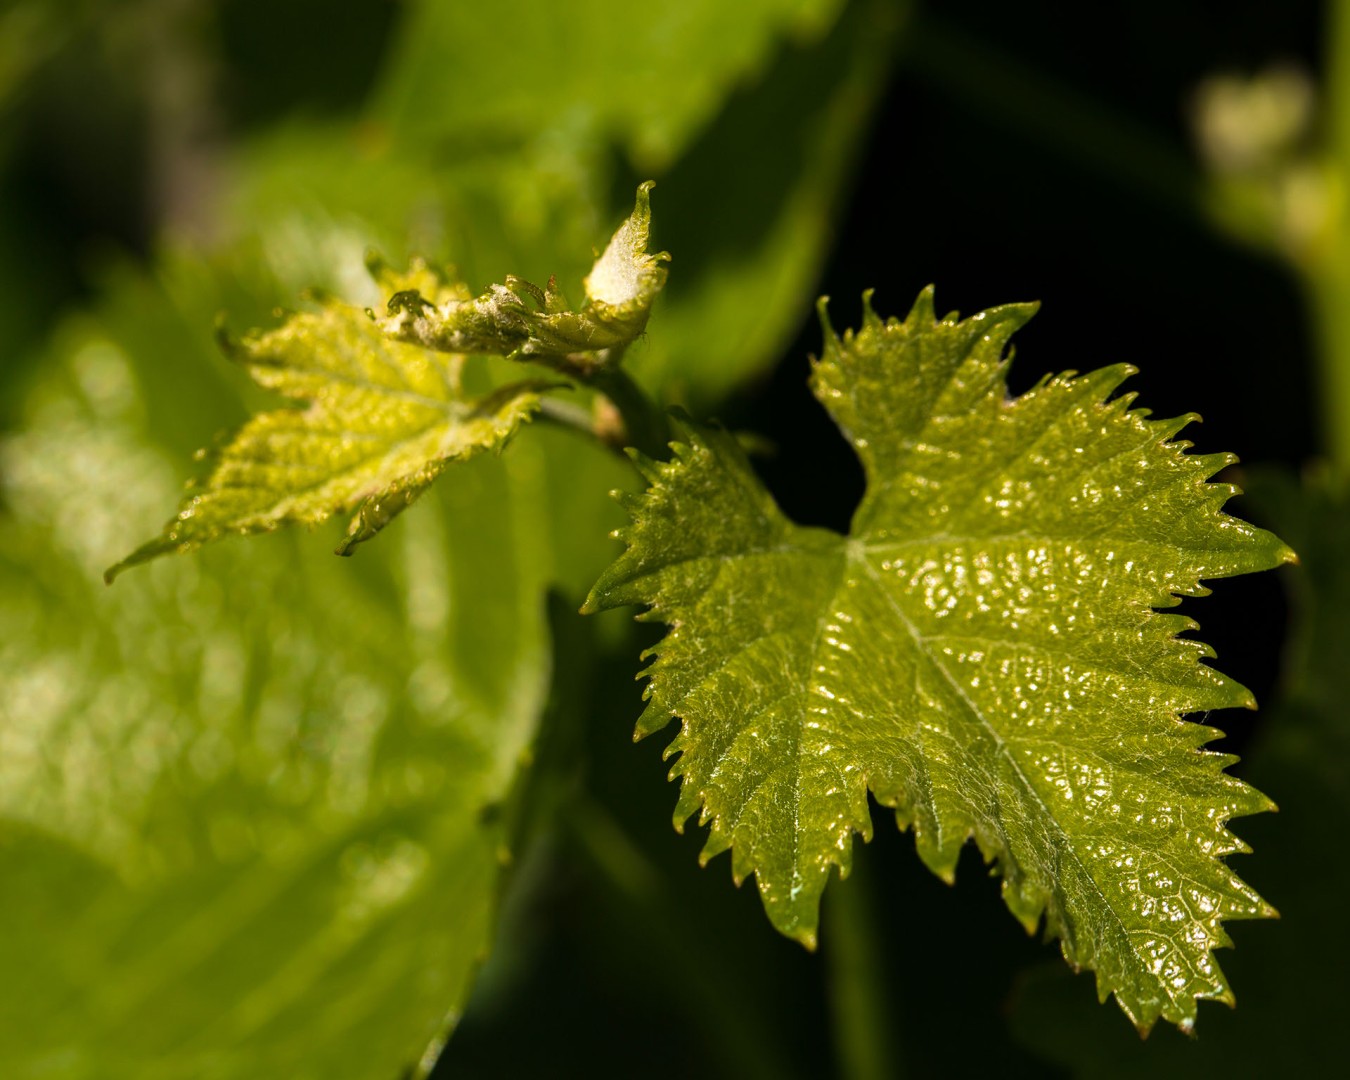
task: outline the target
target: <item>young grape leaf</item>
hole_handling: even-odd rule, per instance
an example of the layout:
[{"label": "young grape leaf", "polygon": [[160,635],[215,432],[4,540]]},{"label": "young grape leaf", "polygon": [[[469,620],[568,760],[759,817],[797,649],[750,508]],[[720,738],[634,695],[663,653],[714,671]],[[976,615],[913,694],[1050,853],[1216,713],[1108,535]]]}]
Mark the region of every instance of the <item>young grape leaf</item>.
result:
[{"label": "young grape leaf", "polygon": [[645,329],[652,303],[666,282],[668,253],[647,253],[651,217],[649,197],[652,181],[638,187],[634,210],[618,229],[584,281],[587,304],[574,312],[552,279],[545,290],[512,275],[477,298],[445,291],[431,300],[415,287],[395,292],[388,302],[389,315],[380,324],[391,337],[438,351],[454,353],[489,353],[539,359],[624,346],[635,340]]},{"label": "young grape leaf", "polygon": [[[387,339],[365,312],[326,297],[317,312],[294,314],[276,330],[248,335],[237,347],[238,357],[258,384],[308,404],[306,409],[280,409],[250,419],[223,450],[204,484],[190,487],[182,507],[161,533],[105,572],[109,582],[126,568],[167,553],[185,552],[226,535],[270,531],[285,523],[319,523],[336,512],[355,512],[338,554],[372,537],[425,490],[451,463],[503,445],[537,408],[542,382],[518,382],[475,397],[466,391],[461,378],[462,357],[441,357]],[[429,272],[415,266],[405,279],[425,283]],[[439,294],[453,294],[452,286],[439,286]]]},{"label": "young grape leaf", "polygon": [[1268,799],[1222,770],[1233,758],[1200,749],[1219,733],[1179,714],[1255,703],[1244,688],[1200,661],[1213,651],[1176,635],[1196,627],[1187,617],[1155,611],[1205,591],[1200,580],[1269,568],[1294,557],[1276,537],[1220,512],[1233,487],[1205,482],[1231,455],[1190,456],[1172,437],[1194,417],[1155,421],[1112,393],[1133,370],[1125,365],[1047,379],[1022,397],[1007,398],[1005,344],[1036,308],[1009,304],[966,320],[934,319],[931,289],[920,296],[907,320],[882,322],[867,304],[862,331],[839,338],[829,328],[812,387],[862,457],[869,486],[846,537],[785,519],[729,434],[685,423],[670,463],[636,457],[652,488],[624,499],[634,523],[620,534],[628,546],[587,598],[588,610],[641,603],[672,629],[655,651],[639,738],[681,716],[671,775],[682,780],[676,827],[697,810],[710,829],[703,860],[730,848],[736,881],[754,873],[770,920],[784,933],[814,945],[820,896],[833,865],[848,872],[853,831],[870,836],[869,792],[914,831],[920,858],[949,881],[967,838],[998,868],[1009,909],[1031,931],[1042,917],[1072,966],[1096,969],[1100,997],[1111,994],[1144,1032],[1160,1017],[1189,1028],[1198,998],[1233,999],[1210,950],[1228,942],[1221,920],[1270,916],[1273,910],[1221,861],[1246,847],[1224,827],[1229,818],[1270,808]]},{"label": "young grape leaf", "polygon": [[533,8],[505,33],[496,12],[424,0],[406,5],[408,14],[375,97],[377,122],[411,144],[431,144],[453,131],[471,146],[488,139],[493,147],[514,133],[564,135],[568,144],[595,137],[607,147],[620,146],[642,171],[665,170],[712,119],[727,96],[756,78],[781,41],[810,42],[825,34],[847,6],[839,0],[745,0],[732,6],[712,0],[687,0],[675,6],[621,4],[611,0],[575,0],[572,4]]}]

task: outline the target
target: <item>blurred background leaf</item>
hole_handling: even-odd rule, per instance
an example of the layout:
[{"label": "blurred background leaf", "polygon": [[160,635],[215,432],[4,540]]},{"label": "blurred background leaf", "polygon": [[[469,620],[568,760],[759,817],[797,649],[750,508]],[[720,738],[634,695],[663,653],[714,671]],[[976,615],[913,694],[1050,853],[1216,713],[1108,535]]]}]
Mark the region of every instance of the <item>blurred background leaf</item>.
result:
[{"label": "blurred background leaf", "polygon": [[110,329],[85,323],[66,330],[22,433],[6,438],[0,458],[7,506],[0,574],[6,599],[0,631],[0,843],[6,878],[0,964],[24,977],[6,980],[0,1060],[7,1075],[118,1076],[365,1076],[415,1064],[459,1009],[486,948],[506,840],[503,809],[533,735],[549,676],[540,588],[551,572],[538,457],[477,464],[380,554],[344,572],[325,537],[280,535],[148,571],[110,591],[99,586],[95,567],[128,541],[152,506],[172,500],[179,463],[146,435],[153,418],[138,390],[140,379],[171,377],[161,357],[138,365]]},{"label": "blurred background leaf", "polygon": [[[7,11],[3,82],[5,221],[0,261],[27,284],[0,304],[6,348],[3,458],[0,846],[6,877],[0,963],[22,973],[1,1004],[0,1061],[8,1075],[374,1076],[430,1067],[486,953],[508,854],[521,834],[518,796],[551,675],[545,591],[553,583],[576,604],[609,556],[605,535],[621,518],[606,491],[631,481],[620,460],[561,431],[531,431],[504,457],[463,468],[371,557],[334,561],[328,535],[279,535],[153,568],[104,591],[95,572],[172,505],[192,451],[267,400],[218,355],[210,337],[219,310],[236,330],[274,322],[273,310],[314,285],[367,305],[381,302],[363,267],[370,246],[397,262],[414,252],[452,261],[477,284],[511,271],[576,284],[615,222],[638,169],[662,173],[737,92],[752,94],[786,48],[809,55],[839,17],[839,3],[769,4],[732,12],[667,4],[633,14],[613,3],[583,19],[551,9],[533,39],[506,34],[485,9],[431,4],[337,16],[319,4],[275,18],[246,1],[204,6],[143,0],[114,20],[98,9]],[[803,225],[819,238],[797,259],[798,295],[761,313],[779,342],[798,318],[845,168]],[[481,77],[442,87],[437,71],[474,72],[505,78],[510,107],[483,123]],[[338,59],[288,68],[317,19],[334,22]],[[767,343],[706,379],[709,394],[772,359]],[[664,66],[632,52],[623,71],[604,62],[614,48],[633,49],[635,16]],[[864,133],[863,120],[816,135],[842,154]],[[863,44],[856,33],[830,46],[835,79]],[[590,61],[558,50],[569,28],[581,34]],[[712,169],[684,197],[692,206],[723,179]],[[560,70],[597,74],[554,97]],[[372,43],[393,42],[378,68],[363,59]],[[109,190],[91,198],[89,175],[111,174]],[[866,91],[875,97],[883,68],[871,60]],[[92,221],[65,221],[68,206],[85,207]]]}]

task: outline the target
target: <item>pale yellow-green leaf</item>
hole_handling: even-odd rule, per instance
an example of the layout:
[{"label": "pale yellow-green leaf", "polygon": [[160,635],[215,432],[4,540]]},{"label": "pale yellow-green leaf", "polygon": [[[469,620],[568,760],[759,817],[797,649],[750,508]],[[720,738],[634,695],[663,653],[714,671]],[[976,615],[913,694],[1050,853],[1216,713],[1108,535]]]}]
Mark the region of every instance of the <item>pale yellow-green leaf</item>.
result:
[{"label": "pale yellow-green leaf", "polygon": [[[108,571],[109,581],[126,568],[162,554],[187,551],[223,536],[269,531],[288,523],[316,524],[339,512],[354,514],[338,553],[342,554],[375,534],[425,490],[452,463],[502,446],[538,406],[540,382],[520,382],[477,395],[467,392],[462,381],[464,357],[439,355],[387,339],[365,312],[328,298],[317,311],[293,315],[277,329],[248,335],[234,351],[257,383],[307,406],[266,412],[250,420],[220,452],[205,482],[190,488],[179,511],[161,533]],[[409,279],[428,285],[430,271],[415,267]]]},{"label": "pale yellow-green leaf", "polygon": [[649,194],[653,184],[649,182],[639,186],[634,212],[622,224],[611,239],[584,282],[587,298],[592,307],[594,319],[608,323],[633,323],[640,333],[652,301],[665,283],[667,272],[663,264],[670,260],[667,253],[648,254],[651,218]]}]

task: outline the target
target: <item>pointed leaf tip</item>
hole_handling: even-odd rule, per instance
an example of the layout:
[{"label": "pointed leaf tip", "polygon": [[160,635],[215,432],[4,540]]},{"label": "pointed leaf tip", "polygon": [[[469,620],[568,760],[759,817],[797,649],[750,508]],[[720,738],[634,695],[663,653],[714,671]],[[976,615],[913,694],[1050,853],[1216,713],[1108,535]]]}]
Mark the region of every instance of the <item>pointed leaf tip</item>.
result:
[{"label": "pointed leaf tip", "polygon": [[912,323],[923,325],[937,321],[935,305],[935,287],[932,283],[922,289],[917,296],[905,320],[906,324]]},{"label": "pointed leaf tip", "polygon": [[667,272],[663,264],[671,260],[668,252],[649,254],[647,250],[651,218],[649,194],[655,183],[649,180],[638,187],[633,213],[618,229],[586,278],[584,284],[588,301],[608,318],[632,322],[640,317],[644,325],[647,313],[656,294],[664,285]]},{"label": "pointed leaf tip", "polygon": [[827,345],[831,341],[838,339],[829,315],[829,309],[830,296],[822,295],[817,299],[816,308],[818,319],[821,325],[823,337]]}]

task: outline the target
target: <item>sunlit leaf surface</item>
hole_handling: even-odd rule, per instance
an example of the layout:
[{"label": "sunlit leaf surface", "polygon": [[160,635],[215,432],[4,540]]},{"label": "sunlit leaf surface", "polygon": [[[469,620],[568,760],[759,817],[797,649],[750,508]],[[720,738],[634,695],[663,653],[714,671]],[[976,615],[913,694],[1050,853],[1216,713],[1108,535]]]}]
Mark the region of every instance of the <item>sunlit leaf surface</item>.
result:
[{"label": "sunlit leaf surface", "polygon": [[815,940],[819,899],[833,865],[847,872],[853,832],[870,836],[869,792],[914,832],[921,859],[948,879],[969,837],[1003,877],[1006,903],[1029,930],[1043,917],[1072,966],[1096,969],[1100,996],[1112,994],[1141,1029],[1161,1017],[1189,1027],[1199,998],[1231,999],[1211,949],[1228,943],[1222,920],[1267,916],[1272,910],[1222,862],[1245,847],[1224,827],[1229,818],[1270,808],[1266,798],[1223,771],[1233,758],[1201,750],[1218,732],[1180,719],[1181,714],[1254,704],[1246,690],[1201,661],[1213,653],[1196,641],[1176,637],[1195,623],[1157,610],[1204,591],[1201,580],[1271,567],[1293,556],[1275,537],[1220,512],[1233,488],[1206,482],[1231,456],[1192,456],[1173,437],[1192,417],[1157,422],[1112,393],[1131,372],[1125,365],[1046,380],[1020,398],[1007,398],[1004,345],[1035,307],[1011,304],[962,321],[934,318],[931,291],[922,294],[907,320],[884,323],[867,308],[861,332],[828,337],[812,385],[864,462],[869,484],[848,536],[794,525],[781,514],[728,434],[689,425],[671,463],[639,461],[652,488],[626,500],[635,522],[622,534],[629,548],[599,582],[587,604],[593,609],[638,602],[671,628],[648,671],[650,703],[637,728],[644,736],[681,717],[673,775],[682,781],[676,823],[697,812],[710,829],[704,859],[730,848],[737,881],[753,873],[773,924],[810,945]]},{"label": "sunlit leaf surface", "polygon": [[1329,477],[1310,474],[1301,481],[1272,472],[1253,472],[1244,482],[1251,507],[1277,522],[1299,551],[1300,564],[1283,575],[1293,594],[1293,636],[1280,692],[1244,760],[1244,771],[1279,802],[1280,814],[1251,821],[1250,830],[1260,853],[1249,873],[1281,912],[1279,924],[1245,930],[1227,966],[1239,991],[1239,1008],[1205,1017],[1201,1039],[1153,1036],[1146,1044],[1102,1023],[1082,987],[1047,969],[1022,977],[1010,1011],[1013,1029],[1023,1042],[1074,1076],[1121,1080],[1187,1080],[1196,1076],[1333,1075],[1343,1066],[1344,968],[1350,960],[1350,927],[1344,918],[1343,896],[1350,887],[1350,868],[1327,843],[1350,831],[1350,720],[1344,704],[1350,696],[1350,563],[1350,491]]},{"label": "sunlit leaf surface", "polygon": [[248,335],[237,347],[239,358],[257,383],[308,406],[264,413],[248,422],[221,451],[206,481],[191,489],[161,537],[147,543],[107,572],[109,581],[125,568],[166,553],[188,551],[223,536],[269,531],[288,523],[315,524],[338,512],[355,512],[338,553],[347,555],[354,545],[370,538],[422,494],[450,463],[502,446],[537,407],[539,383],[517,383],[478,396],[467,391],[462,378],[463,357],[444,357],[386,339],[365,312],[329,298],[318,312],[293,315],[276,330]]},{"label": "sunlit leaf surface", "polygon": [[539,453],[524,446],[516,463],[490,455],[465,464],[459,482],[428,498],[368,559],[333,560],[322,538],[298,533],[212,548],[193,559],[166,561],[107,590],[97,568],[173,490],[175,467],[145,434],[146,410],[130,360],[113,338],[81,330],[37,397],[24,431],[0,446],[3,545],[0,561],[0,876],[0,967],[10,975],[0,989],[0,1074],[9,1077],[385,1077],[430,1061],[461,1007],[488,943],[506,851],[505,808],[537,723],[549,676],[541,589],[549,567]]}]

